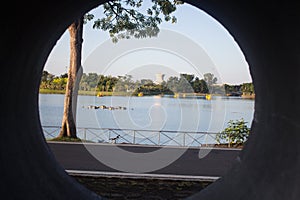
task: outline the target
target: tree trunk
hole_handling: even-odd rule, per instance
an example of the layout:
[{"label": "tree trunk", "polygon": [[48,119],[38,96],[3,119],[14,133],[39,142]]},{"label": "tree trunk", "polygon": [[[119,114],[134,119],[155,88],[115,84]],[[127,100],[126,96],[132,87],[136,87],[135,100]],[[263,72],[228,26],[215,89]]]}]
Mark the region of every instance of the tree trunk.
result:
[{"label": "tree trunk", "polygon": [[68,79],[67,83],[64,104],[64,110],[62,122],[62,127],[60,133],[58,137],[66,137],[77,138],[76,129],[76,118],[77,100],[80,78],[81,80],[82,73],[81,58],[83,37],[82,39],[83,31],[83,18],[80,18],[70,25],[68,29],[70,36],[70,64],[68,74]]}]

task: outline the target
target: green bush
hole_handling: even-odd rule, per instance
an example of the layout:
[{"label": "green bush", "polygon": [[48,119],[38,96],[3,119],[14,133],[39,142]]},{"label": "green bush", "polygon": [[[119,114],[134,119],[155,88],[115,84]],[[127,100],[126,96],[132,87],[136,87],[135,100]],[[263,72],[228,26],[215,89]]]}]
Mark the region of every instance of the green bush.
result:
[{"label": "green bush", "polygon": [[222,142],[226,142],[228,145],[228,147],[232,147],[234,145],[239,146],[237,145],[242,145],[248,138],[250,132],[250,128],[247,127],[247,122],[245,122],[243,118],[239,120],[231,120],[228,122],[228,126],[222,132],[217,135],[216,139],[219,144]]}]

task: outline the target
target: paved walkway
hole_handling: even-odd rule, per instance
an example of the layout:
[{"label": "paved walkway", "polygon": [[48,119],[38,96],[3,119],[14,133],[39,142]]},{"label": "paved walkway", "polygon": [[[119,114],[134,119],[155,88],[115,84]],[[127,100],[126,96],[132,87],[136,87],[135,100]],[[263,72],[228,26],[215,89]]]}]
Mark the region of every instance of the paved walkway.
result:
[{"label": "paved walkway", "polygon": [[[176,160],[167,166],[157,170],[145,173],[124,172],[107,166],[90,154],[85,145],[78,143],[62,143],[48,142],[49,145],[58,161],[65,169],[71,173],[79,173],[92,174],[100,176],[109,176],[107,175],[116,176],[133,176],[162,178],[167,177],[174,177],[174,179],[196,178],[209,179],[215,179],[225,174],[232,165],[236,158],[240,154],[240,149],[212,148],[213,149],[205,148],[190,148],[186,149],[179,147],[163,147],[168,151],[170,156],[184,151],[184,153]],[[128,152],[141,153],[145,153],[154,152],[160,149],[162,147],[133,145],[118,145],[118,147]],[[113,152],[116,146],[117,145],[97,144],[88,144],[88,148],[103,154],[109,152]],[[199,151],[206,156],[199,158]],[[136,166],[144,161],[137,161]],[[122,158],[117,158],[121,162]],[[112,157],[111,159],[117,159]]]}]

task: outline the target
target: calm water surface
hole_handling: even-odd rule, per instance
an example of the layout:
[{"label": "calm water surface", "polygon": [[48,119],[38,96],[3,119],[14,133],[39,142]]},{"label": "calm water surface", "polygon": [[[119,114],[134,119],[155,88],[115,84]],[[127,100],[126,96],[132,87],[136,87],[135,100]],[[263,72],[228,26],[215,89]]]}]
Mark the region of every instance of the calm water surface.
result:
[{"label": "calm water surface", "polygon": [[[254,100],[247,100],[235,97],[215,97],[211,100],[186,98],[158,97],[106,97],[84,96],[78,96],[77,119],[77,127],[102,128],[137,129],[150,130],[196,131],[213,132],[221,131],[226,127],[229,120],[237,120],[242,118],[247,122],[250,127],[254,112]],[[64,95],[46,94],[39,94],[39,103],[41,123],[44,126],[60,126],[63,113],[63,109]],[[124,107],[127,109],[118,109],[114,110],[102,109],[87,109],[91,105],[101,106],[102,105],[116,107]]]}]

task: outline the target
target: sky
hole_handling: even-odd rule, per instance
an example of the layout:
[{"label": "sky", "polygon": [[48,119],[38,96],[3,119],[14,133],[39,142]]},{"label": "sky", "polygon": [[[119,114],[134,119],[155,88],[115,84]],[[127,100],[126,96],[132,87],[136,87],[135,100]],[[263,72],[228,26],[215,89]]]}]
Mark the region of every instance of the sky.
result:
[{"label": "sky", "polygon": [[[198,78],[203,78],[203,74],[208,73],[213,73],[218,79],[218,83],[239,84],[252,81],[249,71],[249,67],[241,50],[235,40],[221,24],[205,12],[186,3],[179,6],[174,14],[177,18],[177,23],[173,24],[164,22],[159,26],[161,31],[156,38],[139,39],[121,40],[117,43],[112,43],[108,33],[103,31],[92,28],[92,22],[87,23],[84,27],[83,37],[82,60],[83,69],[84,73],[96,72],[95,73],[115,76],[128,74],[132,75],[134,79],[140,79],[147,78],[155,80],[155,73],[161,73],[165,74],[165,78],[183,73],[195,74]],[[66,73],[69,63],[69,35],[67,30],[57,42],[49,56],[44,69],[55,75]],[[101,18],[102,10],[101,6],[89,12]],[[149,6],[149,1],[145,0],[145,7]]]}]

